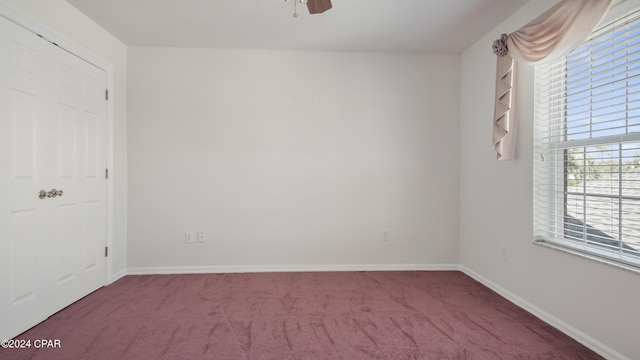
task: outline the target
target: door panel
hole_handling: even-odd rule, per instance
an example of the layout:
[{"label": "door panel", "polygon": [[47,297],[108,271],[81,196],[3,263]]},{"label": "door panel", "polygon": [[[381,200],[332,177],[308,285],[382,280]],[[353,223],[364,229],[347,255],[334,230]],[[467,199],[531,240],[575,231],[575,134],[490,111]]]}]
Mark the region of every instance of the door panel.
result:
[{"label": "door panel", "polygon": [[84,173],[85,180],[95,180],[98,176],[99,151],[99,140],[98,142],[99,132],[97,114],[86,112],[84,114],[84,126],[85,132],[84,136],[85,140],[84,147],[84,158],[86,159],[85,166],[85,175]]},{"label": "door panel", "polygon": [[27,44],[23,43],[18,39],[12,42],[13,49],[12,53],[13,55],[12,60],[12,69],[16,72],[31,78],[36,78],[36,65],[35,67],[36,62],[37,50],[31,47]]},{"label": "door panel", "polygon": [[36,107],[37,99],[35,95],[15,90],[12,90],[11,97],[11,132],[13,136],[12,147],[12,155],[13,181],[35,181],[36,141]]},{"label": "door panel", "polygon": [[[0,273],[11,275],[0,277],[0,338],[12,338],[94,290],[104,285],[106,279],[104,249],[106,242],[106,180],[100,174],[104,171],[106,160],[106,101],[100,95],[106,87],[106,75],[103,71],[0,17],[0,112],[0,189],[0,248],[10,251],[0,251]],[[38,191],[64,190],[62,196],[39,198]]]},{"label": "door panel", "polygon": [[83,226],[84,238],[83,249],[83,271],[87,272],[92,271],[99,266],[99,261],[103,259],[100,253],[96,253],[95,249],[100,248],[103,243],[105,230],[103,220],[102,220],[104,216],[103,209],[99,201],[87,201],[84,203],[83,214]]},{"label": "door panel", "polygon": [[48,284],[52,279],[50,272],[46,273],[48,259],[45,255],[51,249],[43,236],[48,232],[47,228],[53,222],[44,214],[49,210],[40,203],[37,195],[39,183],[49,167],[45,153],[47,140],[44,136],[47,130],[46,114],[47,105],[44,99],[46,84],[44,76],[46,65],[46,52],[39,39],[0,18],[0,101],[0,186],[3,190],[0,194],[0,248],[11,250],[0,252],[0,268],[3,274],[11,274],[0,278],[0,338],[9,338],[27,329],[51,314],[51,308],[45,301]]},{"label": "door panel", "polygon": [[[100,175],[106,167],[106,101],[103,95],[106,88],[106,76],[105,72],[65,51],[53,51],[51,57],[52,69],[49,80],[52,90],[49,104],[55,108],[51,137],[51,162],[56,170],[51,173],[51,187],[64,190],[64,195],[55,199],[59,222],[57,260],[60,271],[59,276],[52,290],[52,298],[56,308],[60,309],[75,301],[104,284],[106,266],[104,252],[106,241],[106,178]],[[91,204],[91,211],[87,212],[87,204]]]},{"label": "door panel", "polygon": [[57,205],[55,209],[56,213],[56,230],[54,236],[57,243],[57,285],[74,277],[74,271],[76,267],[74,263],[78,261],[76,253],[78,248],[76,243],[77,239],[75,232],[75,207],[73,203]]},{"label": "door panel", "polygon": [[71,106],[60,104],[59,103],[57,111],[57,127],[58,147],[57,157],[58,159],[58,180],[75,180],[75,169],[76,157],[75,150],[76,146],[75,142],[76,134],[76,128],[75,113],[76,109]]},{"label": "door panel", "polygon": [[36,251],[37,229],[36,230],[37,218],[37,212],[34,208],[29,210],[15,211],[10,215],[11,231],[10,229],[11,257],[11,289],[10,300],[13,305],[18,304],[23,301],[27,301],[36,295],[36,286],[35,282],[37,262],[35,257]]}]

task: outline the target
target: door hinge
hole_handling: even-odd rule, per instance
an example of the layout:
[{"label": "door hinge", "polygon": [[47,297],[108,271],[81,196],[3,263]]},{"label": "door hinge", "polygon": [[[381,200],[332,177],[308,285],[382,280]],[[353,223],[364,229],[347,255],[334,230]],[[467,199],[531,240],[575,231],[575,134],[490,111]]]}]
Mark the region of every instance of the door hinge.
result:
[{"label": "door hinge", "polygon": [[105,169],[105,179],[108,179],[109,177],[109,170],[107,169]]},{"label": "door hinge", "polygon": [[108,247],[105,246],[105,257],[108,257]]},{"label": "door hinge", "polygon": [[105,89],[105,100],[109,100],[109,93],[108,89]]}]

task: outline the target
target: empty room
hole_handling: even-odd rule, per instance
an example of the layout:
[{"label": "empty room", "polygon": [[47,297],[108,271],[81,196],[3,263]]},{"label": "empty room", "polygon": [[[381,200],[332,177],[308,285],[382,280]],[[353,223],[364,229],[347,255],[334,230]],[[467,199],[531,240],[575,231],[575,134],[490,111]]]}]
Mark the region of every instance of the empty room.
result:
[{"label": "empty room", "polygon": [[0,359],[640,359],[640,23],[640,0],[110,0],[0,0],[0,291]]}]

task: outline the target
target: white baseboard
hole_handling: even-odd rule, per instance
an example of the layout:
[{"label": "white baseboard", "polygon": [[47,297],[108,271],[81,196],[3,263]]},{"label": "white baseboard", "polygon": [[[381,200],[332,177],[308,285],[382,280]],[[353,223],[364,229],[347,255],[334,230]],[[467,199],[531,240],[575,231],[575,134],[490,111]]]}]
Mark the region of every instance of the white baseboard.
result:
[{"label": "white baseboard", "polygon": [[316,272],[361,271],[453,271],[451,270],[460,271],[459,264],[362,264],[360,265],[249,265],[241,266],[237,265],[207,266],[190,266],[168,267],[145,267],[127,268],[126,275],[167,274],[187,274],[210,273],[249,273],[272,272]]},{"label": "white baseboard", "polygon": [[112,273],[111,275],[109,284],[113,283],[122,278],[128,274],[127,269],[123,269],[115,273]]},{"label": "white baseboard", "polygon": [[511,292],[505,289],[470,269],[460,264],[459,269],[464,273],[496,292],[505,298],[567,335],[574,339],[595,352],[607,359],[614,360],[632,360],[575,328],[562,321]]}]

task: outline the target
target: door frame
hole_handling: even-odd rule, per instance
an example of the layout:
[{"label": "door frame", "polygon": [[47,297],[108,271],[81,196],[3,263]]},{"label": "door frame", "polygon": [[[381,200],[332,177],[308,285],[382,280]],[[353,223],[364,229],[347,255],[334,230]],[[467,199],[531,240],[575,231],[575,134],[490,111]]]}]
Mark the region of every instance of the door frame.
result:
[{"label": "door frame", "polygon": [[0,15],[11,22],[35,34],[43,37],[50,42],[52,42],[62,49],[95,66],[106,73],[107,90],[109,95],[106,104],[106,165],[109,170],[109,176],[107,180],[106,199],[106,245],[109,249],[109,256],[106,257],[105,270],[105,285],[109,285],[115,280],[112,273],[113,261],[113,228],[114,210],[113,203],[114,199],[113,164],[114,145],[113,138],[114,123],[113,118],[113,64],[96,55],[59,33],[49,28],[2,1],[0,0]]}]

